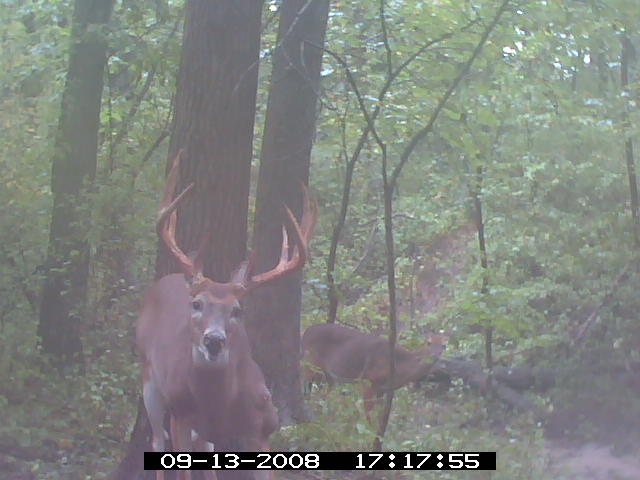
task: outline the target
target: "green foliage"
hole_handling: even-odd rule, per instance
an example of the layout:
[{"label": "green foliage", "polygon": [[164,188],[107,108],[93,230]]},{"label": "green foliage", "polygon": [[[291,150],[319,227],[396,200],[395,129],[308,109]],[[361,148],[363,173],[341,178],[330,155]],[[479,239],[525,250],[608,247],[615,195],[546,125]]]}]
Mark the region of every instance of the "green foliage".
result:
[{"label": "green foliage", "polygon": [[[393,451],[498,451],[498,470],[493,478],[509,479],[516,478],[559,478],[545,473],[548,459],[540,425],[536,425],[527,415],[519,416],[509,415],[506,421],[506,412],[497,410],[491,415],[482,400],[464,388],[456,387],[444,397],[435,397],[422,391],[409,392],[407,388],[396,391],[395,406],[389,430],[385,438],[385,449]],[[309,404],[313,408],[314,420],[308,423],[283,428],[274,440],[274,449],[282,449],[306,451],[356,451],[369,450],[376,434],[364,417],[359,386],[349,385],[340,385],[331,390],[322,387],[313,391]],[[422,472],[406,477],[406,471],[401,478],[456,478],[459,474],[452,472]],[[400,478],[393,474],[389,478]]]},{"label": "green foliage", "polygon": [[274,448],[279,445],[283,449],[305,451],[325,451],[368,450],[375,437],[375,433],[363,414],[363,406],[358,385],[341,385],[333,390],[328,390],[325,386],[316,390],[313,404],[315,417],[313,422],[301,424],[283,428],[274,439]]},{"label": "green foliage", "polygon": [[[622,32],[638,46],[639,11],[633,1],[617,0],[604,3],[543,1],[513,3],[439,117],[432,133],[416,147],[401,176],[394,198],[394,225],[403,345],[421,345],[423,327],[458,329],[448,354],[483,360],[483,339],[468,332],[494,326],[494,361],[499,365],[548,365],[561,376],[553,393],[533,400],[571,418],[584,413],[564,406],[584,406],[585,411],[616,412],[614,417],[591,415],[565,433],[576,439],[601,439],[602,422],[636,425],[640,409],[631,378],[607,373],[640,360],[636,270],[617,283],[619,272],[635,258],[623,140],[637,140],[638,66],[632,63],[628,93],[619,87]],[[157,242],[153,228],[163,177],[180,45],[182,2],[117,2],[109,32],[110,52],[102,113],[98,177],[86,201],[92,212],[91,308],[83,326],[87,373],[60,377],[39,354],[35,332],[40,282],[46,256],[50,203],[50,165],[67,59],[72,3],[64,0],[6,1],[0,2],[0,132],[2,181],[0,185],[0,366],[0,450],[37,458],[27,465],[11,465],[14,470],[32,470],[41,478],[99,478],[113,466],[132,422],[138,388],[138,368],[132,346],[132,328],[142,290],[152,280]],[[381,105],[375,125],[378,135],[386,142],[392,167],[413,135],[422,128],[494,14],[496,1],[385,2],[389,55],[381,31],[378,2],[337,2],[333,7],[326,45],[347,63],[369,112]],[[546,456],[541,426],[458,386],[442,399],[399,390],[386,443],[389,449],[499,450],[500,470],[493,478],[544,478]],[[325,261],[341,202],[347,162],[366,124],[341,64],[326,54],[321,102],[312,168],[312,187],[321,205],[321,218],[313,244],[313,259],[305,272],[304,327],[326,320],[327,292]],[[384,263],[380,150],[369,137],[356,164],[346,224],[340,240],[335,278],[340,289],[340,321],[372,332],[386,328],[388,309]],[[310,402],[316,421],[281,430],[273,448],[308,450],[367,449],[375,435],[363,417],[358,387],[315,390]],[[276,23],[269,12],[263,37],[264,53],[257,120],[263,116]],[[480,269],[471,193],[477,191],[482,202],[489,270]],[[394,69],[428,41],[451,33],[408,65],[381,99],[390,57]],[[600,305],[599,315],[579,347],[572,343],[573,334]],[[479,189],[477,168],[484,170]]]}]

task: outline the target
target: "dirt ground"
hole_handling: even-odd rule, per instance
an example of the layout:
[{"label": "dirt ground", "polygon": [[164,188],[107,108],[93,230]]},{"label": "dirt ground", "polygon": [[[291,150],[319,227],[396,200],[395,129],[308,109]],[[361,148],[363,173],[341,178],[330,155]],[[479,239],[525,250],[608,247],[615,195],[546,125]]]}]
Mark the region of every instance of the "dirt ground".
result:
[{"label": "dirt ground", "polygon": [[[578,445],[571,445],[560,440],[548,440],[547,447],[550,460],[550,468],[561,478],[588,480],[640,480],[640,455],[612,455],[610,447],[593,443]],[[465,248],[473,241],[475,233],[473,227],[469,225],[439,239],[434,243],[429,252],[431,260],[427,262],[419,275],[417,287],[418,310],[424,314],[439,308],[446,299],[447,293],[441,285],[442,280],[450,280],[463,271],[470,258]],[[446,258],[458,259],[449,269],[443,270],[437,267],[438,263],[443,263]]]},{"label": "dirt ground", "polygon": [[608,447],[590,443],[580,446],[563,446],[559,444],[550,446],[549,454],[552,460],[551,467],[561,475],[583,480],[640,480],[640,457],[630,455],[614,456]]}]

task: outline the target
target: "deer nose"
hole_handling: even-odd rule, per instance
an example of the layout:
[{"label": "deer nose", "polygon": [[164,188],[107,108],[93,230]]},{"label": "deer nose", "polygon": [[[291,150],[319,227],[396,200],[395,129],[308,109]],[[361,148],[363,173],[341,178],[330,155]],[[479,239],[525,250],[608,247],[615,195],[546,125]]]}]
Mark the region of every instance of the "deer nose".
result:
[{"label": "deer nose", "polygon": [[224,333],[218,332],[211,332],[204,335],[203,343],[205,347],[211,356],[214,357],[218,355],[222,349],[226,341],[226,337]]}]

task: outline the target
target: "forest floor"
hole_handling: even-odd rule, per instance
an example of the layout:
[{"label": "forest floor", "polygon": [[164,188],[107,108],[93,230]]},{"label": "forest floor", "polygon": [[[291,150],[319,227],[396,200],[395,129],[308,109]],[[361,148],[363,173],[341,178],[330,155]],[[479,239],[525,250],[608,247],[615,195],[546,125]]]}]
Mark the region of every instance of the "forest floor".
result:
[{"label": "forest floor", "polygon": [[[548,472],[549,477],[558,480],[640,480],[640,458],[631,455],[615,456],[611,453],[608,447],[596,445],[592,443],[570,446],[558,441],[554,441],[547,444],[546,451],[550,461]],[[278,475],[280,479],[295,480],[303,479],[316,480],[340,479],[351,480],[380,480],[384,479],[405,480],[406,476],[402,473],[386,474],[382,472],[341,472],[328,473],[324,472],[282,472]],[[425,473],[425,475],[434,476],[435,474]]]},{"label": "forest floor", "polygon": [[553,441],[548,444],[547,449],[551,462],[550,468],[554,471],[569,478],[578,478],[582,480],[640,480],[640,457],[629,454],[614,457],[609,447],[592,443],[571,446],[559,441]]},{"label": "forest floor", "polygon": [[[636,450],[636,454],[613,455],[611,446],[593,442],[581,443],[572,443],[562,439],[545,439],[545,451],[549,460],[549,472],[553,477],[589,480],[640,480],[640,449]],[[442,286],[461,274],[467,266],[470,260],[468,248],[476,238],[474,225],[467,225],[436,240],[427,251],[427,260],[418,277],[416,297],[418,301],[417,308],[421,314],[426,314],[442,305],[446,300],[447,292]],[[457,259],[445,270],[436,266],[446,264],[447,259]]]}]

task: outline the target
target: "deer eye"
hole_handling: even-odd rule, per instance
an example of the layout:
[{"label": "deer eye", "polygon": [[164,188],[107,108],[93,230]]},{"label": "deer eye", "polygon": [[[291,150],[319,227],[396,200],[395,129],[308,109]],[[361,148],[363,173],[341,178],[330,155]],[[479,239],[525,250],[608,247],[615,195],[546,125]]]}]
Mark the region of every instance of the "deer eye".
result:
[{"label": "deer eye", "polygon": [[231,317],[234,318],[239,318],[242,314],[242,308],[237,306],[235,308],[234,306],[231,312]]},{"label": "deer eye", "polygon": [[203,307],[203,305],[202,301],[198,300],[194,300],[191,305],[193,310],[198,312],[202,311]]}]

